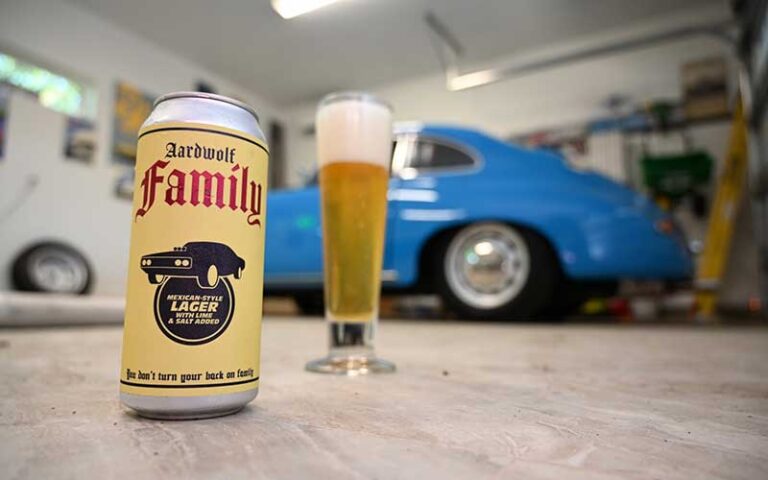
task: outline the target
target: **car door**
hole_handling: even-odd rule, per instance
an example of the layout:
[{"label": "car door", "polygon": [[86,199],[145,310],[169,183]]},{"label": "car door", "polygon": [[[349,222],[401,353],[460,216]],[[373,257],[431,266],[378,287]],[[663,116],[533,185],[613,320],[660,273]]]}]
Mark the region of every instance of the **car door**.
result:
[{"label": "car door", "polygon": [[464,200],[463,191],[466,186],[467,177],[478,169],[479,161],[458,143],[446,138],[416,133],[398,135],[393,160],[389,196],[388,247],[388,269],[394,273],[398,285],[405,286],[412,284],[418,274],[418,255],[423,242],[440,227],[462,220],[464,213]]},{"label": "car door", "polygon": [[265,283],[270,287],[281,287],[322,285],[322,244],[319,201],[319,190],[317,184],[311,184],[306,187],[294,190],[283,190],[270,193],[267,204],[268,219],[266,224]]}]

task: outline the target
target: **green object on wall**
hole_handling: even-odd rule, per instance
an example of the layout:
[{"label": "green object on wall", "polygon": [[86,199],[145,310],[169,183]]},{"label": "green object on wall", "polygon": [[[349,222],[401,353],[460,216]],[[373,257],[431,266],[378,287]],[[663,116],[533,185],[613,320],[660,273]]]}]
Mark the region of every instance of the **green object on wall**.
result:
[{"label": "green object on wall", "polygon": [[714,162],[712,156],[705,151],[692,151],[687,153],[672,155],[646,155],[641,160],[644,182],[647,187],[656,194],[664,195],[673,199],[677,199],[703,185],[707,184],[711,177]]}]

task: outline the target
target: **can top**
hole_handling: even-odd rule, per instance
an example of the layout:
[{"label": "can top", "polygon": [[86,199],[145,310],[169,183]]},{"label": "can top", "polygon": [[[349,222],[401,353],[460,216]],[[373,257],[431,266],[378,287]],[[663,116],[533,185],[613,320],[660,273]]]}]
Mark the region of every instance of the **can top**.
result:
[{"label": "can top", "polygon": [[174,92],[163,95],[157,98],[153,104],[153,108],[165,101],[180,98],[198,98],[212,100],[230,104],[236,106],[245,110],[255,117],[258,123],[259,117],[255,109],[249,105],[243,102],[226,96],[202,92],[196,92],[182,91],[180,92]]}]

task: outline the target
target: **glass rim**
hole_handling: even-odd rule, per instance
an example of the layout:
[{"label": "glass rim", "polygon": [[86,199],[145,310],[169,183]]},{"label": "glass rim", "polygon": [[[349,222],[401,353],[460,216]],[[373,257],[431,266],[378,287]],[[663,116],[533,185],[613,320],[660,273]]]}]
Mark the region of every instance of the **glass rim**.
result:
[{"label": "glass rim", "polygon": [[351,91],[343,91],[333,92],[324,96],[318,104],[318,109],[331,104],[346,101],[358,101],[364,103],[370,103],[380,105],[392,112],[393,110],[391,105],[377,96],[367,92],[350,90]]}]

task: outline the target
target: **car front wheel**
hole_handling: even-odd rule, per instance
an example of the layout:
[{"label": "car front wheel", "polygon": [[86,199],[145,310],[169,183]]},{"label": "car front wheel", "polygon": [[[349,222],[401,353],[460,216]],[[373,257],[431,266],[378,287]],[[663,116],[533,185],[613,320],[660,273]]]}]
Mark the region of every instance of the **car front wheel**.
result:
[{"label": "car front wheel", "polygon": [[559,273],[557,261],[547,243],[543,238],[531,231],[495,222],[471,224],[445,240],[438,256],[437,272],[438,290],[447,306],[462,316],[475,319],[500,319],[517,320],[530,319],[543,310],[552,297]]}]

